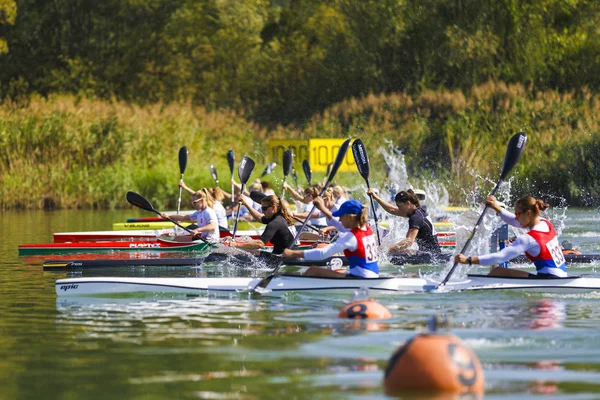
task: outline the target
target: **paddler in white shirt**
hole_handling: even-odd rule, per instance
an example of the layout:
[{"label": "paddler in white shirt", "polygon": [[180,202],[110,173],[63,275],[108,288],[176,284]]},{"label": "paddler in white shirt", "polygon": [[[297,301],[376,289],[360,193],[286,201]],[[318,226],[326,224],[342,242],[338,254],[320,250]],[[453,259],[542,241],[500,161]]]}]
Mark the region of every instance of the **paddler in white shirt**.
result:
[{"label": "paddler in white shirt", "polygon": [[208,207],[207,194],[200,190],[192,194],[192,205],[196,211],[190,214],[176,214],[168,215],[164,213],[160,214],[164,218],[169,218],[178,222],[185,222],[196,223],[198,227],[192,231],[194,236],[199,235],[206,240],[210,242],[217,242],[219,239],[219,231],[218,218],[214,210]]}]

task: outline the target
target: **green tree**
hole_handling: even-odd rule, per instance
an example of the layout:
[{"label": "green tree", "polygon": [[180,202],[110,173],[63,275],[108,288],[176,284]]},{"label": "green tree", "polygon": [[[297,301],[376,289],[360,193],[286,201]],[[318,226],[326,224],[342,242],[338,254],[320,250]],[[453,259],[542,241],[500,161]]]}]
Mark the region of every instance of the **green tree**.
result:
[{"label": "green tree", "polygon": [[[0,0],[0,25],[14,25],[16,19],[17,11],[17,6],[15,0]],[[0,37],[0,54],[8,53],[8,45],[6,40],[4,37]]]}]

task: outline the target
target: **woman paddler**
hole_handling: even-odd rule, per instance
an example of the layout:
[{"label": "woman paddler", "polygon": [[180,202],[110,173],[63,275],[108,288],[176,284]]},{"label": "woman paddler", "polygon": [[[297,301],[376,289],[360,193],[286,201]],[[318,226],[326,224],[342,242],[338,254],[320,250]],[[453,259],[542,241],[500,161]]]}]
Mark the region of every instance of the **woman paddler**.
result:
[{"label": "woman paddler", "polygon": [[315,205],[328,219],[330,224],[335,224],[340,233],[338,239],[325,247],[306,250],[294,250],[286,249],[283,253],[283,257],[292,258],[303,258],[308,261],[317,261],[326,259],[342,251],[349,261],[349,270],[346,274],[319,267],[310,267],[303,275],[308,276],[331,277],[342,278],[346,277],[375,278],[379,277],[378,258],[378,248],[376,236],[368,225],[368,209],[356,200],[349,200],[343,203],[338,210],[332,213],[324,206],[322,198],[318,197],[313,200]]},{"label": "woman paddler", "polygon": [[405,239],[400,241],[389,248],[389,254],[400,254],[405,253],[412,248],[415,241],[420,251],[430,254],[435,257],[441,253],[433,223],[427,212],[423,209],[417,196],[412,189],[398,192],[394,199],[395,205],[389,203],[382,199],[373,189],[369,189],[368,193],[390,214],[402,217],[407,218],[409,224]]},{"label": "woman paddler", "polygon": [[489,196],[484,203],[496,211],[504,222],[512,226],[529,229],[527,233],[521,235],[509,246],[498,252],[480,256],[466,256],[462,254],[456,255],[455,262],[463,264],[472,264],[489,265],[502,263],[518,256],[523,253],[533,262],[536,268],[537,274],[531,274],[525,271],[496,267],[488,273],[493,276],[528,277],[544,278],[563,277],[567,276],[565,259],[554,228],[548,220],[540,217],[540,212],[546,210],[549,206],[546,202],[529,196],[521,198],[514,203],[514,214],[502,208],[493,196]]},{"label": "woman paddler", "polygon": [[294,220],[291,214],[288,210],[282,203],[280,198],[274,195],[269,195],[261,199],[261,204],[262,214],[251,206],[251,200],[241,195],[241,202],[245,205],[252,216],[266,225],[265,229],[259,239],[244,242],[228,241],[224,243],[232,247],[248,250],[259,250],[265,246],[267,242],[271,242],[273,246],[272,254],[282,254],[283,250],[291,247],[294,243],[294,234],[292,230],[295,232]]},{"label": "woman paddler", "polygon": [[190,214],[176,214],[168,215],[164,213],[160,214],[164,219],[169,218],[178,222],[188,222],[197,224],[197,227],[191,231],[194,236],[199,235],[206,240],[210,242],[217,242],[220,236],[219,231],[218,218],[214,210],[209,207],[207,194],[204,191],[200,190],[192,193],[192,205],[196,211]]}]

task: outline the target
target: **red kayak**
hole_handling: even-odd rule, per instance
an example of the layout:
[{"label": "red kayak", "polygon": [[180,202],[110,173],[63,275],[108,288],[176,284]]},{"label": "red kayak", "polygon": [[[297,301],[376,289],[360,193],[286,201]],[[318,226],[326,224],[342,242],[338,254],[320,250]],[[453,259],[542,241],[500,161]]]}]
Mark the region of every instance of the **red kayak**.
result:
[{"label": "red kayak", "polygon": [[141,241],[110,241],[88,242],[64,243],[38,244],[24,244],[18,246],[19,256],[28,255],[55,254],[96,252],[117,251],[132,251],[147,250],[170,251],[206,251],[210,245],[203,241],[171,241],[153,238],[155,239],[152,241],[145,240]]},{"label": "red kayak", "polygon": [[[173,234],[173,229],[164,229],[160,230],[139,230],[117,231],[100,231],[78,232],[66,232],[54,233],[54,243],[72,243],[83,242],[106,241],[155,241],[159,238],[170,238]],[[259,238],[262,232],[258,230],[237,231],[236,237],[250,237],[254,239]],[[220,232],[220,238],[231,236],[231,232]]]}]

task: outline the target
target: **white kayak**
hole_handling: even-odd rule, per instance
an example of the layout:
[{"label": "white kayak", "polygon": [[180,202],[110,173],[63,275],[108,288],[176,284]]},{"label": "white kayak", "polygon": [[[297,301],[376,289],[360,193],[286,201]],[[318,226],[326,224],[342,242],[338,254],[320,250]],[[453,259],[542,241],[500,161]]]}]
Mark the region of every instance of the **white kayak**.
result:
[{"label": "white kayak", "polygon": [[[370,279],[350,278],[327,278],[307,277],[296,275],[280,275],[273,278],[265,289],[264,294],[280,294],[290,291],[341,291],[350,293],[361,288],[365,288],[372,292],[439,292],[467,290],[519,290],[529,292],[572,293],[600,291],[600,278],[571,277],[551,279],[490,277],[483,275],[468,275],[466,279],[449,281],[446,285],[438,289],[439,281],[426,278],[413,278],[387,277]],[[190,295],[225,292],[249,292],[260,282],[261,278],[242,277],[222,278],[193,278],[185,277],[163,278],[107,277],[91,277],[89,278],[76,278],[60,279],[55,282],[56,292],[59,296],[94,295],[105,295],[131,293],[174,293]]]}]

